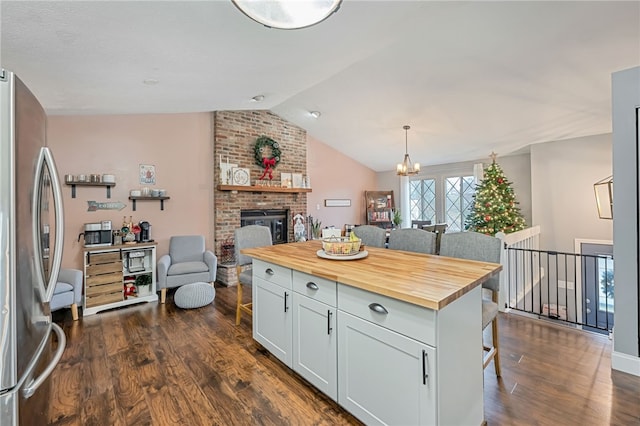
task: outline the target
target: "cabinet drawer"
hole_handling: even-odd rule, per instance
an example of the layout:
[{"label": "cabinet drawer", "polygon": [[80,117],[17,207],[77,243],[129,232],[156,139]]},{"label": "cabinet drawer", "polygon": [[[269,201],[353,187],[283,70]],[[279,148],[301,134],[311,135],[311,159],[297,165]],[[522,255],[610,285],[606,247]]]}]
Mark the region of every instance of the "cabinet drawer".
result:
[{"label": "cabinet drawer", "polygon": [[106,294],[110,294],[123,291],[123,285],[122,281],[118,282],[114,282],[100,285],[87,286],[86,291],[86,296],[90,297]]},{"label": "cabinet drawer", "polygon": [[[338,308],[343,311],[419,341],[436,347],[436,315],[435,311],[385,296],[376,294],[343,284],[338,284]],[[386,313],[374,311],[376,308],[380,310],[386,310]]]},{"label": "cabinet drawer", "polygon": [[123,292],[122,291],[115,293],[105,294],[91,297],[87,296],[85,298],[85,304],[87,308],[104,305],[111,303],[119,302],[123,301]]},{"label": "cabinet drawer", "polygon": [[91,265],[103,263],[109,263],[114,262],[121,261],[121,255],[119,250],[114,252],[98,253],[87,253],[87,263],[90,263]]},{"label": "cabinet drawer", "polygon": [[88,276],[86,278],[86,286],[89,287],[96,285],[99,285],[118,282],[118,283],[122,284],[122,280],[123,276],[121,271],[119,272]]},{"label": "cabinet drawer", "polygon": [[118,272],[122,273],[122,262],[118,261],[118,262],[107,263],[101,264],[94,264],[88,265],[86,269],[86,273],[88,276],[92,276],[96,275],[109,273]]},{"label": "cabinet drawer", "polygon": [[308,297],[335,307],[336,306],[337,288],[336,282],[324,278],[318,277],[295,270],[293,272],[293,290]]},{"label": "cabinet drawer", "polygon": [[253,261],[253,278],[259,278],[265,281],[274,283],[288,289],[292,289],[292,274],[291,269],[284,267],[259,260],[255,259]]}]

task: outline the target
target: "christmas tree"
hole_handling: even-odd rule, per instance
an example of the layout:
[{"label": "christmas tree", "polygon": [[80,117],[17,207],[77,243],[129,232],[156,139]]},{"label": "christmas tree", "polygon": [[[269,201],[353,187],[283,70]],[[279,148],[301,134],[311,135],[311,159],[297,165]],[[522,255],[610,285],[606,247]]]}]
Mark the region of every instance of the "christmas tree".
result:
[{"label": "christmas tree", "polygon": [[491,154],[493,163],[486,169],[484,178],[476,187],[471,210],[465,221],[465,229],[493,236],[498,232],[511,233],[524,229],[526,225],[525,220],[520,212],[511,183],[506,178],[501,168],[495,161],[495,154]]}]

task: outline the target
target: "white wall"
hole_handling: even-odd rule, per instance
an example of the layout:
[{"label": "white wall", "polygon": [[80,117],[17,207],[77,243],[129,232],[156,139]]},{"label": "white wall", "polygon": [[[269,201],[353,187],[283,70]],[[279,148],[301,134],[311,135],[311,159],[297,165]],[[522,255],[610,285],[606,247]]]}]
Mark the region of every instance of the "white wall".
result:
[{"label": "white wall", "polygon": [[544,250],[554,250],[574,252],[574,238],[601,240],[611,240],[613,229],[612,221],[598,218],[593,185],[596,182],[612,174],[612,134],[606,134],[531,145],[531,184],[532,224],[541,226],[540,248]]},{"label": "white wall", "polygon": [[639,128],[637,107],[640,103],[640,67],[631,69],[613,74],[613,126],[614,192],[614,248],[616,293],[615,298],[614,352],[612,356],[612,368],[640,376],[640,322],[638,242],[639,238],[638,207],[639,188],[638,157],[638,136]]}]

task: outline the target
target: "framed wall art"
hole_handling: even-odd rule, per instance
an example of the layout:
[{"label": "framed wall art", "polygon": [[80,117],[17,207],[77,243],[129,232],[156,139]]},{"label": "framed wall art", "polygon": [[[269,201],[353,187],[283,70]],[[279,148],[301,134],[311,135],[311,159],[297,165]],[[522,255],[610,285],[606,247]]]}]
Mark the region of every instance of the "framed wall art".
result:
[{"label": "framed wall art", "polygon": [[156,173],[154,165],[150,165],[140,164],[139,167],[139,182],[142,184],[148,184],[155,185],[156,181]]},{"label": "framed wall art", "polygon": [[350,207],[351,205],[351,200],[349,199],[324,199],[325,207]]}]

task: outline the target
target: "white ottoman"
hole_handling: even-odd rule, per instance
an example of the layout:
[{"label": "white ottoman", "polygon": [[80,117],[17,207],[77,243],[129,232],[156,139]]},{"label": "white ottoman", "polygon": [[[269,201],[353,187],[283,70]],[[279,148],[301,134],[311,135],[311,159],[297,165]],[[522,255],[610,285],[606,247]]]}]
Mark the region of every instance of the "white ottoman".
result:
[{"label": "white ottoman", "polygon": [[177,289],[174,295],[174,301],[177,306],[184,309],[198,308],[209,304],[215,299],[215,288],[210,283],[200,282],[188,284],[182,286]]}]

